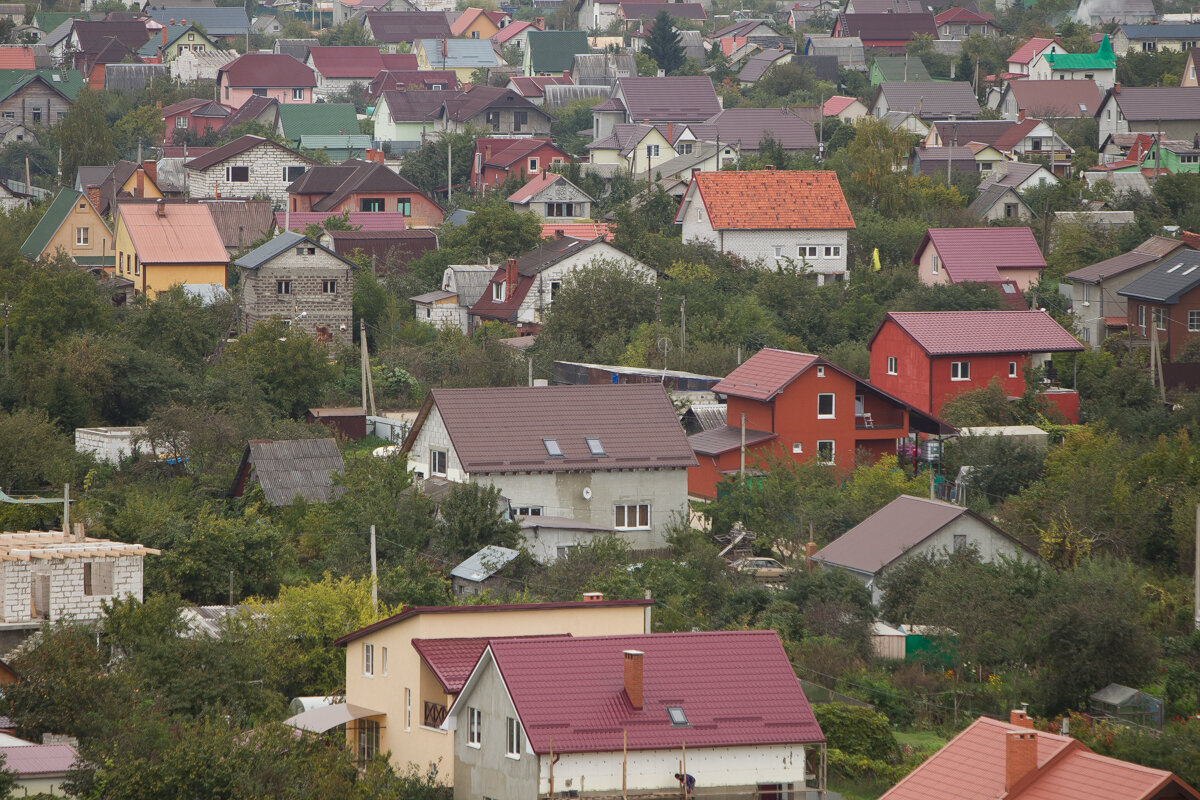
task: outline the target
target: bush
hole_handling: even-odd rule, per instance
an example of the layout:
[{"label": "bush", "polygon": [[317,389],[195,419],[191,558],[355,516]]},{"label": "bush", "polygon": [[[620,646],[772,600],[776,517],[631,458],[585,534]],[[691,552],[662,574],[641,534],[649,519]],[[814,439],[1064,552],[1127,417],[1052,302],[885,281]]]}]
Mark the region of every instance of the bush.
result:
[{"label": "bush", "polygon": [[849,756],[857,756],[888,763],[897,763],[900,759],[900,748],[893,734],[887,717],[874,709],[842,703],[814,704],[813,710],[830,748],[835,748]]}]

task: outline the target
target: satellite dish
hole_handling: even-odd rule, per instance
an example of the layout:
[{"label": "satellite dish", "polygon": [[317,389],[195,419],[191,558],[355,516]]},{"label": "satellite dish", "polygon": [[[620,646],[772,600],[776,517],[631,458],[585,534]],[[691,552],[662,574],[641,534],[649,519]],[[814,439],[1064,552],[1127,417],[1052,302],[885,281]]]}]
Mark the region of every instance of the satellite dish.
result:
[{"label": "satellite dish", "polygon": [[592,491],[590,487],[585,487],[582,491],[582,495],[585,500],[590,500],[592,497]]}]

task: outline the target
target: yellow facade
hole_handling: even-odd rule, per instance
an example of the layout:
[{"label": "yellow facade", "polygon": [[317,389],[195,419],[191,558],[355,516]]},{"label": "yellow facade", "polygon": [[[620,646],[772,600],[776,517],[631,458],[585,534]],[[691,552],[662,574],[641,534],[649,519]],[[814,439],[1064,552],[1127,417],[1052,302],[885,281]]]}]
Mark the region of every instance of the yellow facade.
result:
[{"label": "yellow facade", "polygon": [[594,149],[590,151],[592,164],[617,164],[627,173],[637,174],[661,165],[678,156],[664,135],[656,129],[651,129],[625,157],[618,149]]},{"label": "yellow facade", "polygon": [[[449,785],[453,779],[453,735],[438,728],[455,697],[447,693],[411,643],[413,639],[465,638],[563,634],[578,636],[627,635],[649,632],[649,601],[605,601],[521,605],[505,607],[464,606],[435,611],[420,611],[346,643],[346,702],[382,713],[369,719],[379,723],[379,748],[399,770],[413,763],[424,773],[435,764],[437,781]],[[365,675],[364,645],[372,645],[373,675]],[[352,748],[357,742],[357,726],[352,722],[347,733]]]},{"label": "yellow facade", "polygon": [[489,39],[500,31],[500,27],[493,22],[486,14],[480,13],[463,31],[460,38]]},{"label": "yellow facade", "polygon": [[40,257],[52,258],[60,249],[73,258],[91,259],[112,258],[114,251],[114,242],[113,235],[108,226],[95,208],[86,197],[81,195],[64,221],[48,242]]},{"label": "yellow facade", "polygon": [[152,299],[156,298],[158,293],[180,284],[215,284],[226,285],[226,264],[144,263],[138,255],[127,227],[123,218],[117,213],[115,234],[116,266],[113,274],[133,281],[135,291]]},{"label": "yellow facade", "polygon": [[[165,197],[155,183],[145,171],[140,166],[121,187],[120,192],[128,197],[157,199]],[[141,185],[139,189],[139,172],[141,176]]]}]

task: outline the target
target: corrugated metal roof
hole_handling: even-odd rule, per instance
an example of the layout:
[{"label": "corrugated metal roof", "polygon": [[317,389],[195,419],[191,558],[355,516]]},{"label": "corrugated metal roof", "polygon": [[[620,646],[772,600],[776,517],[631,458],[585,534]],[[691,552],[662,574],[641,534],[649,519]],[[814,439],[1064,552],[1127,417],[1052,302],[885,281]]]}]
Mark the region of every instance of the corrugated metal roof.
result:
[{"label": "corrugated metal roof", "polygon": [[1030,227],[981,227],[977,228],[958,228],[928,229],[911,262],[917,264],[926,247],[933,246],[952,282],[957,283],[970,281],[989,282],[1001,280],[998,270],[1026,269],[1041,271],[1047,266]]},{"label": "corrugated metal roof", "polygon": [[[688,437],[688,441],[694,452],[703,455],[714,456],[739,449],[741,445],[741,429],[737,426],[725,425],[722,419],[722,427],[717,427],[694,434]],[[746,442],[747,448],[777,438],[777,434],[766,431],[761,431],[747,428],[746,433]]]},{"label": "corrugated metal roof", "polygon": [[[458,69],[494,66],[500,63],[491,40],[478,39],[423,39],[414,44],[414,51],[424,50],[430,67],[437,69]],[[443,43],[446,47],[443,55]]]},{"label": "corrugated metal roof", "polygon": [[227,84],[234,87],[259,87],[316,88],[316,79],[314,71],[291,55],[271,53],[248,53],[240,56],[219,68],[219,73],[225,74]]},{"label": "corrugated metal roof", "polygon": [[[549,753],[551,737],[555,753],[622,751],[626,739],[628,750],[678,749],[684,745],[697,749],[778,744],[811,744],[825,739],[775,631],[721,631],[618,636],[495,640],[488,645],[534,753]],[[624,689],[624,653],[627,649],[642,652],[643,707],[634,710]],[[688,724],[673,725],[666,707],[682,707]]]},{"label": "corrugated metal roof", "polygon": [[16,774],[19,780],[43,776],[54,776],[65,775],[77,761],[79,755],[74,748],[65,744],[31,744],[0,747],[6,769]]},{"label": "corrugated metal roof", "polygon": [[961,82],[882,82],[878,90],[886,99],[889,111],[906,111],[923,118],[944,118],[951,114],[968,119],[979,116],[981,110],[970,84]]},{"label": "corrugated metal roof", "polygon": [[1103,98],[1095,82],[1090,80],[1040,80],[1020,79],[1009,82],[1004,92],[1011,92],[1017,107],[1025,110],[1027,116],[1044,119],[1091,117],[1097,112]]},{"label": "corrugated metal roof", "polygon": [[464,637],[431,639],[413,638],[411,644],[432,672],[445,692],[449,694],[459,694],[484,651],[490,642],[512,638],[518,639],[539,638],[569,638],[571,633],[532,637]]},{"label": "corrugated metal roof", "polygon": [[703,122],[722,110],[711,79],[706,76],[680,76],[676,77],[624,77],[618,79],[618,86],[630,119],[654,122]]},{"label": "corrugated metal roof", "polygon": [[526,34],[531,70],[535,73],[543,72],[560,73],[572,69],[574,55],[590,53],[587,31],[552,31],[531,30]]},{"label": "corrugated metal roof", "polygon": [[136,202],[121,202],[117,204],[117,216],[123,220],[138,257],[143,264],[227,264],[229,259],[220,233],[206,204],[170,203],[159,201],[158,203]]},{"label": "corrugated metal roof", "polygon": [[694,417],[703,430],[710,430],[726,426],[727,404],[721,403],[693,403],[687,411]]},{"label": "corrugated metal roof", "polygon": [[1122,87],[1119,93],[1112,95],[1121,113],[1127,120],[1148,121],[1200,120],[1200,87]]},{"label": "corrugated metal roof", "polygon": [[945,311],[941,312],[888,312],[881,327],[890,321],[902,329],[929,355],[936,356],[994,353],[1039,353],[1077,351],[1085,349],[1075,338],[1044,311]]},{"label": "corrugated metal roof", "polygon": [[341,103],[295,104],[284,103],[278,106],[279,121],[284,137],[290,141],[296,142],[306,135],[356,135],[361,132],[354,105]]},{"label": "corrugated metal roof", "polygon": [[519,551],[495,545],[488,545],[463,561],[451,570],[451,576],[474,582],[482,582],[493,575],[514,559],[520,555]]},{"label": "corrugated metal roof", "polygon": [[821,360],[819,356],[773,348],[764,348],[753,355],[713,387],[712,391],[720,394],[759,400],[771,399],[796,378],[814,364]]},{"label": "corrugated metal roof", "polygon": [[310,502],[325,503],[340,495],[345,488],[333,486],[333,474],[344,472],[344,462],[334,439],[303,439],[278,441],[254,440],[249,443],[247,459],[253,470],[253,476],[262,488],[268,501],[275,506],[289,505],[298,496]]},{"label": "corrugated metal roof", "polygon": [[231,36],[246,35],[251,25],[243,6],[221,7],[182,6],[180,7],[147,5],[145,13],[157,22],[166,23],[173,19],[185,19],[201,28],[210,36]]},{"label": "corrugated metal roof", "polygon": [[951,522],[968,513],[968,509],[948,503],[904,495],[897,498],[816,553],[814,560],[851,569],[866,574],[874,574],[900,557],[909,549],[918,545]]}]

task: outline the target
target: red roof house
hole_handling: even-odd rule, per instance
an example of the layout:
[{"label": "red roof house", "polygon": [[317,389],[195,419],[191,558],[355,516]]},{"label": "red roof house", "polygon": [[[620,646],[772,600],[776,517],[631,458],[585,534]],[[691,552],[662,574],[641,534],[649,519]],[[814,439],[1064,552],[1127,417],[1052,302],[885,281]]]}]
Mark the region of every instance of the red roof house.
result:
[{"label": "red roof house", "polygon": [[767,348],[757,352],[712,388],[713,392],[726,398],[726,426],[698,432],[688,438],[699,463],[689,470],[688,485],[690,496],[715,499],[720,480],[741,470],[741,443],[743,423],[746,436],[746,469],[763,470],[771,456],[789,456],[799,461],[816,457],[824,463],[852,467],[860,450],[874,459],[896,451],[897,439],[906,438],[911,431],[937,433],[947,430],[939,421],[817,355]]},{"label": "red roof house", "polygon": [[524,180],[542,172],[551,164],[568,163],[571,157],[548,138],[477,138],[474,158],[472,164],[470,183],[477,190],[482,187],[498,185],[512,175]]},{"label": "red roof house", "polygon": [[287,187],[291,212],[319,212],[326,215],[334,215],[349,211],[365,213],[400,212],[406,219],[406,227],[435,227],[442,222],[443,212],[442,208],[407,180],[383,164],[358,160],[349,160],[339,165],[321,165],[310,168]]},{"label": "red roof house", "polygon": [[920,35],[927,35],[937,40],[938,34],[933,13],[840,13],[832,31],[832,37],[860,37],[865,47],[887,48],[891,50],[902,50],[911,40]]},{"label": "red roof house", "polygon": [[[985,388],[995,379],[1009,396],[1020,396],[1025,390],[1025,368],[1044,366],[1052,353],[1081,351],[1085,347],[1044,311],[952,311],[944,312],[889,312],[868,343],[871,365],[870,384],[927,413],[939,414],[948,401],[965,392]],[[1049,388],[1045,395],[1072,423],[1078,420],[1078,395],[1075,391]]]},{"label": "red roof house", "polygon": [[[580,786],[603,795],[667,793],[679,790],[680,760],[689,760],[685,771],[704,781],[704,789],[720,794],[750,786],[805,785],[808,748],[825,740],[775,631],[723,631],[586,637],[494,640],[489,644],[441,726],[454,732],[455,787],[472,775],[471,790],[500,795],[485,776],[495,773],[514,797],[542,796]],[[533,761],[514,768],[511,759]]]},{"label": "red roof house", "polygon": [[452,70],[411,70],[385,69],[376,74],[367,85],[366,96],[374,102],[385,91],[406,90],[410,89],[423,90],[457,90],[459,86],[456,73]]},{"label": "red roof house", "polygon": [[1034,37],[1024,43],[1013,53],[1007,59],[1008,69],[1011,74],[1028,75],[1033,62],[1044,53],[1050,52],[1054,53],[1065,52],[1060,42],[1056,39]]},{"label": "red roof house", "polygon": [[272,98],[281,103],[294,103],[309,104],[313,103],[313,91],[317,85],[316,75],[313,70],[290,55],[269,53],[247,53],[220,67],[217,74],[218,100],[234,108],[239,108],[251,98],[256,96]]},{"label": "red roof house", "polygon": [[1097,755],[1076,739],[1036,730],[1023,711],[1012,711],[1008,722],[981,717],[887,792],[879,800],[1076,800],[1199,800],[1200,793],[1169,772]]},{"label": "red roof house", "polygon": [[164,142],[183,141],[189,136],[202,137],[211,131],[219,130],[226,122],[233,110],[215,101],[193,98],[173,104],[162,109],[164,125]]},{"label": "red roof house", "polygon": [[1040,279],[1046,263],[1031,230],[1027,227],[971,228],[929,229],[914,254],[911,263],[918,265],[920,280],[928,285],[973,282],[992,284],[1004,294],[1014,294],[1012,283],[1018,297]]}]

